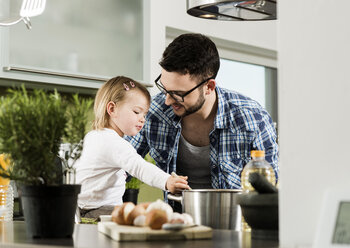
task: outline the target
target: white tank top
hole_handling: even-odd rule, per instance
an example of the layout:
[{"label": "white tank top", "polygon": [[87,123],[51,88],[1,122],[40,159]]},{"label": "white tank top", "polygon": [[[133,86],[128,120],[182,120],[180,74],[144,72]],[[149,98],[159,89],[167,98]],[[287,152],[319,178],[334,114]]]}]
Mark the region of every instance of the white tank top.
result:
[{"label": "white tank top", "polygon": [[177,164],[176,173],[179,175],[188,176],[188,180],[189,186],[193,189],[207,189],[212,188],[211,184],[211,180],[210,155],[210,145],[202,147],[198,147],[191,144],[181,135],[178,149]]}]

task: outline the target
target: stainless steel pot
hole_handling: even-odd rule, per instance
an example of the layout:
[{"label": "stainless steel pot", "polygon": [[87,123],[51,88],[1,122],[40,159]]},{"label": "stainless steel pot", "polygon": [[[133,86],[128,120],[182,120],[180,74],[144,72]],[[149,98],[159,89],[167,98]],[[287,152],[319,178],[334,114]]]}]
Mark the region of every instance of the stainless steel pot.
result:
[{"label": "stainless steel pot", "polygon": [[186,190],[182,192],[182,195],[176,195],[168,194],[168,199],[181,202],[183,212],[189,214],[193,217],[195,224],[209,226],[215,229],[229,229],[239,231],[241,230],[241,209],[239,204],[237,204],[237,195],[241,193],[241,190],[235,189],[199,189],[195,190]]}]

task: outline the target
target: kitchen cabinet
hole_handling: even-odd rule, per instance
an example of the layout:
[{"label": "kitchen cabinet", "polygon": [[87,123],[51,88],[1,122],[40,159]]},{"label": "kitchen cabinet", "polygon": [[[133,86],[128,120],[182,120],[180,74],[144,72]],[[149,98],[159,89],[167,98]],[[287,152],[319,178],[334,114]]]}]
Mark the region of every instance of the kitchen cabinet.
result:
[{"label": "kitchen cabinet", "polygon": [[51,0],[46,2],[46,8],[43,14],[31,19],[33,29],[29,30],[21,23],[8,27],[0,27],[1,65],[0,77],[14,79],[81,87],[97,88],[106,80],[117,75],[125,75],[140,81],[143,81],[144,41],[144,9],[142,0],[125,1],[121,0]]}]

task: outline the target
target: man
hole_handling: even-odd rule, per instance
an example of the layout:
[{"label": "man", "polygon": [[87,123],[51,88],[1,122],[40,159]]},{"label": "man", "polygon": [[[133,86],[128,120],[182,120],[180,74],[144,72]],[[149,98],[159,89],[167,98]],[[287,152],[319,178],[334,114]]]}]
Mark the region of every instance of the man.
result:
[{"label": "man", "polygon": [[250,161],[250,150],[264,150],[266,155],[265,159],[271,164],[278,179],[278,146],[276,142],[276,134],[271,117],[258,103],[243,95],[218,87],[215,78],[221,64],[216,46],[209,38],[200,34],[184,34],[176,38],[166,49],[160,62],[162,70],[155,83],[161,92],[153,100],[143,130],[136,136],[127,138],[140,154],[144,156],[149,152],[156,162],[157,166],[169,173],[174,172],[179,175],[187,175],[190,188],[197,188],[236,189],[241,187],[240,177],[243,167]]}]

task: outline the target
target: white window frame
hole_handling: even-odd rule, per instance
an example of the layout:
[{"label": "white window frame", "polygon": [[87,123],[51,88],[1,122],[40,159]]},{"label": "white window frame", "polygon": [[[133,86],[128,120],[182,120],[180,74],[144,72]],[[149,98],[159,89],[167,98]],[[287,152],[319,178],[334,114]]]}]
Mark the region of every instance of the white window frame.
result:
[{"label": "white window frame", "polygon": [[[277,68],[277,52],[273,50],[263,48],[249,45],[240,43],[234,41],[230,41],[210,36],[210,37],[215,43],[219,52],[220,58],[253,64],[260,65],[273,68]],[[176,29],[171,27],[166,27],[166,46],[174,39],[178,36],[187,32],[183,30]]]}]

